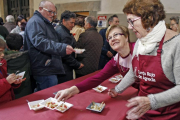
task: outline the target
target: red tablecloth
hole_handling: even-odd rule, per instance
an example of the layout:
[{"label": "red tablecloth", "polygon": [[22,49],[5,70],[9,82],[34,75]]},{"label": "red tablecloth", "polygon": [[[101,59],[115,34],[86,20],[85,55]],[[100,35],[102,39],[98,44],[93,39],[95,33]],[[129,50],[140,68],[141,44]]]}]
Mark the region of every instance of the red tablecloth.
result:
[{"label": "red tablecloth", "polygon": [[[121,120],[125,119],[128,108],[126,106],[127,100],[137,95],[137,90],[131,87],[130,87],[122,93],[122,94],[115,98],[110,98],[107,94],[107,90],[101,93],[99,93],[93,90],[89,90],[83,93],[75,95],[66,101],[74,105],[70,109],[63,113],[59,112],[55,110],[51,110],[44,108],[38,111],[31,111],[28,106],[26,100],[33,101],[42,99],[46,99],[50,97],[54,97],[53,93],[61,89],[64,89],[69,87],[95,74],[100,71],[98,71],[93,73],[74,80],[69,81],[52,87],[46,89],[18,99],[12,101],[2,105],[0,105],[0,120],[57,120],[109,120]],[[100,102],[104,101],[106,105],[104,109],[101,113],[94,112],[86,109],[86,108],[92,101],[102,103]],[[107,80],[100,84],[109,88],[114,88],[115,84]]]}]

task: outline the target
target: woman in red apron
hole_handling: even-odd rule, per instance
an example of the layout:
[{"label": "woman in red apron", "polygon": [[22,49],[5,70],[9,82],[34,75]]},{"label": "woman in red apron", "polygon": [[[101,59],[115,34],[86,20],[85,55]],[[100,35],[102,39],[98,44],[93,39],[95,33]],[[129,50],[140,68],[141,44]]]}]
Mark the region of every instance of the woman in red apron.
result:
[{"label": "woman in red apron", "polygon": [[131,0],[124,6],[123,12],[126,13],[128,21],[128,28],[132,29],[138,39],[135,46],[133,55],[132,66],[120,84],[119,84],[113,89],[109,90],[109,95],[114,97],[121,93],[136,80],[140,82],[139,88],[139,92],[138,97],[132,98],[129,100],[127,105],[130,109],[127,113],[127,119],[134,119],[157,120],[180,120],[180,95],[178,91],[180,90],[179,83],[180,81],[178,76],[179,70],[179,66],[177,61],[180,60],[179,51],[180,44],[179,43],[180,35],[170,30],[166,29],[164,20],[165,18],[165,14],[162,3],[157,0],[146,1],[148,0]]}]

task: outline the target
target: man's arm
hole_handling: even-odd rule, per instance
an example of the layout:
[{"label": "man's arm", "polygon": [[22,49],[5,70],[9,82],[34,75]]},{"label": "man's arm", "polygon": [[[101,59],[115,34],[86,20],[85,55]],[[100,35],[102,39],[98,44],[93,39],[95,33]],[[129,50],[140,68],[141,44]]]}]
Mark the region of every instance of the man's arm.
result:
[{"label": "man's arm", "polygon": [[66,55],[66,50],[67,44],[57,42],[47,38],[46,36],[46,32],[45,29],[48,29],[44,26],[46,25],[42,26],[44,25],[39,23],[35,21],[33,22],[26,28],[28,30],[25,32],[28,32],[27,36],[35,48],[42,52],[49,54],[64,56]]}]

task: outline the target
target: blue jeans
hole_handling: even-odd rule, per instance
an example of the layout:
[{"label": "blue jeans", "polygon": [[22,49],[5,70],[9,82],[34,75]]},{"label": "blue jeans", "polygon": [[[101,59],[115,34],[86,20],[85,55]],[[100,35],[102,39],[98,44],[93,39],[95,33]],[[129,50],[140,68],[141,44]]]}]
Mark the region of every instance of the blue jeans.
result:
[{"label": "blue jeans", "polygon": [[37,92],[35,91],[39,91],[45,89],[49,87],[51,87],[58,84],[58,82],[57,75],[50,75],[46,76],[33,76],[36,81],[37,87],[34,91]]}]

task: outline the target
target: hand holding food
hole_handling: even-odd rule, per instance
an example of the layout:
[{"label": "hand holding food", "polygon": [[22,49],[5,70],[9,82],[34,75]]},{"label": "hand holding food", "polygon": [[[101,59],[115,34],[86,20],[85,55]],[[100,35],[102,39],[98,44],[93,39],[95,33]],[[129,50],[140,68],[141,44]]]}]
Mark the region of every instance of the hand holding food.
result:
[{"label": "hand holding food", "polygon": [[112,97],[115,97],[119,94],[115,91],[114,87],[113,89],[109,89],[108,91],[108,95]]},{"label": "hand holding food", "polygon": [[56,98],[58,102],[64,100],[66,100],[76,94],[80,92],[79,91],[77,87],[75,86],[73,86],[70,88],[58,91],[56,95],[55,96],[55,100]]},{"label": "hand holding food", "polygon": [[72,52],[76,52],[75,51],[72,47],[73,46],[67,45],[66,48],[66,54],[68,55],[72,53]]},{"label": "hand holding food", "polygon": [[26,78],[24,78],[22,79],[17,80],[16,78],[16,82],[15,80],[14,84],[19,84],[26,80]]},{"label": "hand holding food", "polygon": [[11,84],[14,83],[16,80],[16,76],[13,72],[13,74],[10,74],[10,75],[6,77],[6,79],[10,85]]}]

